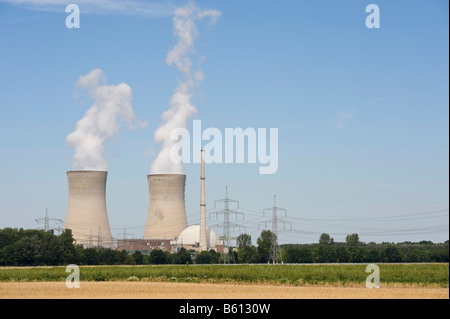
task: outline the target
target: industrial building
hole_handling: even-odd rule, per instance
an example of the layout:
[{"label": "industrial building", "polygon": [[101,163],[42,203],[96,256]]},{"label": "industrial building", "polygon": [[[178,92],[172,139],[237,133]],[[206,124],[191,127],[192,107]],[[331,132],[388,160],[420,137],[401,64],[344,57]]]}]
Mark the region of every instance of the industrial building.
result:
[{"label": "industrial building", "polygon": [[147,176],[149,195],[147,218],[142,239],[127,239],[117,240],[117,248],[114,242],[109,224],[106,205],[106,189],[107,171],[67,171],[68,186],[69,190],[67,215],[65,224],[65,228],[71,228],[76,244],[80,244],[87,248],[93,247],[116,248],[120,250],[137,251],[148,253],[152,250],[157,249],[171,252],[175,252],[182,248],[189,250],[203,251],[213,249],[219,252],[223,252],[223,243],[219,241],[215,233],[206,226],[205,181],[205,169],[204,153],[202,149],[201,154],[200,225],[193,225],[188,228],[185,206],[185,190],[186,174],[151,174]]},{"label": "industrial building", "polygon": [[[175,239],[156,239],[158,238],[150,239],[121,239],[117,240],[117,250],[125,250],[132,253],[138,251],[144,254],[149,254],[153,250],[161,250],[171,252],[177,252],[181,249],[200,251],[200,225],[196,224],[188,227],[182,231],[180,235]],[[218,252],[223,252],[223,245],[222,241],[219,241],[215,233],[211,229],[207,228],[206,230],[208,247]]]},{"label": "industrial building", "polygon": [[185,187],[186,175],[176,174],[156,174],[147,176],[149,191],[149,199],[147,219],[143,236],[144,239],[160,238],[173,239],[177,238],[182,231],[188,227],[185,208]]},{"label": "industrial building", "polygon": [[201,154],[201,179],[200,202],[200,225],[194,225],[188,228],[185,207],[185,189],[186,175],[180,174],[152,174],[147,176],[149,191],[149,199],[147,220],[143,236],[143,240],[149,240],[157,238],[162,238],[170,241],[174,250],[178,250],[182,247],[187,249],[204,250],[215,249],[218,244],[216,235],[210,230],[206,228],[205,180],[205,169],[204,152],[202,149]]},{"label": "industrial building", "polygon": [[129,252],[134,252],[139,251],[144,254],[149,254],[153,250],[161,250],[170,252],[174,251],[173,246],[170,239],[118,239],[117,242],[117,250],[125,250]]},{"label": "industrial building", "polygon": [[[182,231],[180,235],[176,241],[172,242],[174,249],[178,250],[182,247],[188,250],[201,250],[200,235],[200,225],[196,224],[198,225],[193,225],[189,227]],[[207,248],[215,250],[218,252],[223,252],[223,245],[221,241],[219,241],[215,233],[210,229],[206,227],[206,234]]]},{"label": "industrial building", "polygon": [[96,247],[115,248],[108,219],[106,203],[106,191],[107,171],[67,171],[68,189],[68,208],[64,228],[72,230],[73,237],[77,244],[81,244],[86,248]]}]

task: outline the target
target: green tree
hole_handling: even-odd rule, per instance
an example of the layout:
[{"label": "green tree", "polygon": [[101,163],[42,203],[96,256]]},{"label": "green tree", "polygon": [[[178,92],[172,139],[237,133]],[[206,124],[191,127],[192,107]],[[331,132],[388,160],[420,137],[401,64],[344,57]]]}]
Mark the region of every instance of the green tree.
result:
[{"label": "green tree", "polygon": [[326,233],[322,233],[319,239],[319,245],[327,245],[334,244],[334,240],[330,235]]},{"label": "green tree", "polygon": [[61,262],[63,255],[63,250],[61,242],[59,236],[54,235],[53,231],[48,231],[41,234],[40,238],[42,238],[42,255],[41,260],[42,264],[47,265],[60,265],[63,263]]},{"label": "green tree", "polygon": [[86,248],[85,250],[84,248],[85,261],[87,265],[98,265],[100,260],[99,259],[99,255],[97,249],[93,248]]},{"label": "green tree", "polygon": [[134,260],[135,260],[135,264],[140,265],[142,265],[144,261],[144,259],[143,254],[139,251],[135,251],[132,256],[133,256]]},{"label": "green tree", "polygon": [[329,234],[323,233],[322,233],[319,239],[319,244],[314,250],[314,255],[315,261],[321,263],[325,263],[336,262],[335,249],[335,244],[334,240]]},{"label": "green tree", "polygon": [[149,255],[145,254],[143,254],[143,264],[146,265],[150,264],[150,259]]},{"label": "green tree", "polygon": [[390,244],[385,248],[384,252],[387,260],[387,262],[398,263],[396,262],[401,262],[403,261],[403,257],[398,248],[395,244]]},{"label": "green tree", "polygon": [[238,249],[239,248],[249,247],[252,245],[251,236],[251,235],[243,233],[238,236],[236,240]]},{"label": "green tree", "polygon": [[298,257],[299,257],[298,262],[301,263],[311,263],[313,262],[313,258],[312,251],[311,247],[303,246],[305,247],[300,247]]},{"label": "green tree", "polygon": [[128,265],[136,265],[136,262],[133,255],[127,253],[127,255],[126,256],[123,264]]},{"label": "green tree", "polygon": [[121,263],[119,262],[120,258],[117,257],[121,256],[117,254],[116,251],[109,248],[99,248],[98,251],[98,260],[99,264],[104,265],[113,265]]},{"label": "green tree", "polygon": [[346,236],[346,245],[348,253],[349,259],[349,261],[354,262],[361,262],[362,260],[362,249],[358,234],[354,233]]},{"label": "green tree", "polygon": [[173,263],[176,264],[192,264],[191,253],[184,248],[181,248],[179,252],[174,255],[173,259]]},{"label": "green tree", "polygon": [[337,247],[336,250],[336,261],[339,263],[346,263],[350,262],[351,258],[349,252],[347,251],[349,250],[344,247]]},{"label": "green tree", "polygon": [[208,252],[210,252],[211,262],[210,260],[211,264],[218,264],[220,259],[220,254],[215,251],[215,250],[212,249]]},{"label": "green tree", "polygon": [[150,264],[165,264],[166,262],[166,257],[163,251],[158,249],[155,249],[150,252],[150,256],[149,260]]},{"label": "green tree", "polygon": [[173,253],[172,253],[168,251],[164,251],[165,259],[165,264],[173,264],[174,262],[174,256],[177,254]]},{"label": "green tree", "polygon": [[284,258],[287,263],[312,263],[313,259],[312,250],[310,245],[304,245],[300,246],[296,245],[290,245],[292,246],[288,246],[285,250],[285,258]]},{"label": "green tree", "polygon": [[246,234],[242,234],[237,237],[237,243],[238,249],[237,256],[237,262],[240,263],[252,263],[256,262],[258,257],[258,253],[256,247],[252,246],[251,237],[250,235]]},{"label": "green tree", "polygon": [[0,231],[0,250],[10,245],[20,239],[19,237],[18,230],[19,229],[9,228],[5,228],[1,230]]},{"label": "green tree", "polygon": [[18,242],[20,249],[21,253],[21,257],[20,264],[25,265],[38,265],[42,256],[43,247],[42,244],[42,240],[38,236],[34,234],[34,235],[22,237]]},{"label": "green tree", "polygon": [[71,229],[65,229],[57,238],[58,243],[61,245],[61,263],[65,265],[66,264],[70,264],[76,262],[77,258],[77,253],[76,248],[74,244],[74,240]]},{"label": "green tree", "polygon": [[17,242],[8,245],[0,250],[0,263],[1,265],[10,266],[16,266],[20,265],[21,255],[20,247]]},{"label": "green tree", "polygon": [[85,250],[82,245],[76,245],[75,248],[76,256],[76,260],[75,264],[79,265],[83,265],[87,264],[86,259],[86,255]]},{"label": "green tree", "polygon": [[270,255],[271,246],[274,239],[275,235],[272,231],[268,230],[263,230],[265,231],[262,231],[259,238],[257,239],[257,243],[258,261],[262,263],[267,263],[269,259]]},{"label": "green tree", "polygon": [[71,230],[66,229],[58,236],[54,235],[53,231],[43,231],[41,235],[42,237],[43,247],[42,262],[47,265],[65,265],[77,262],[77,252],[72,235]]},{"label": "green tree", "polygon": [[114,263],[116,264],[125,265],[130,265],[135,264],[134,258],[125,250],[120,250],[122,251],[115,250],[115,259]]},{"label": "green tree", "polygon": [[198,264],[211,264],[211,253],[208,251],[200,251],[202,252],[198,253],[195,259],[195,263]]},{"label": "green tree", "polygon": [[373,247],[366,249],[363,258],[365,262],[373,263],[382,261],[378,249],[377,249]]},{"label": "green tree", "polygon": [[444,262],[448,263],[449,261],[449,250],[447,246],[447,249],[442,249],[432,252],[430,258],[432,262]]}]

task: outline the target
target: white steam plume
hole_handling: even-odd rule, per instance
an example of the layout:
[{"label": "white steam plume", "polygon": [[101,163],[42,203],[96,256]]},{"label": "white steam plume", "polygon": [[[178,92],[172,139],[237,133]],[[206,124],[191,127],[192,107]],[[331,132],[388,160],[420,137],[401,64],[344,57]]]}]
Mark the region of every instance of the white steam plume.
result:
[{"label": "white steam plume", "polygon": [[156,158],[151,165],[150,174],[184,174],[182,163],[176,164],[171,161],[170,155],[170,151],[173,145],[177,142],[170,139],[170,135],[173,129],[178,128],[186,128],[187,124],[187,120],[195,114],[197,110],[191,102],[192,92],[194,85],[194,80],[201,81],[204,77],[201,71],[196,72],[193,77],[191,69],[192,62],[189,56],[193,49],[195,38],[199,35],[194,21],[209,17],[212,25],[222,13],[215,10],[201,10],[192,3],[194,2],[189,2],[188,4],[176,10],[173,20],[174,35],[179,39],[176,44],[166,57],[166,62],[169,66],[175,65],[180,72],[184,75],[185,79],[180,82],[170,101],[170,108],[161,115],[162,123],[155,132],[154,137],[156,143],[161,144],[161,148]]},{"label": "white steam plume", "polygon": [[102,70],[97,68],[93,70],[88,74],[84,76],[80,76],[75,86],[88,90],[90,96],[94,102],[83,118],[76,123],[75,131],[69,134],[66,138],[66,142],[69,147],[74,149],[74,155],[71,160],[73,170],[106,170],[108,165],[103,156],[104,146],[104,142],[109,139],[118,131],[121,121],[127,123],[130,128],[134,128],[136,124],[142,127],[147,125],[147,123],[136,120],[133,112],[131,100],[132,98],[132,89],[125,83],[121,83],[117,85],[106,85],[106,79]]}]

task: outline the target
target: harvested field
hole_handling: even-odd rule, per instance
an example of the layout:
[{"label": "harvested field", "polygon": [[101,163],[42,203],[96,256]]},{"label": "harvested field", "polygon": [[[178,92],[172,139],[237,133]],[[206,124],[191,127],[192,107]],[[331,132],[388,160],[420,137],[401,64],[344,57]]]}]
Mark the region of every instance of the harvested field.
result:
[{"label": "harvested field", "polygon": [[449,299],[449,288],[424,287],[401,285],[394,285],[373,289],[357,286],[352,287],[320,286],[302,286],[298,287],[283,285],[253,284],[235,284],[181,283],[157,282],[117,282],[80,282],[80,289],[68,289],[64,282],[0,282],[0,299],[45,299],[49,298],[54,299],[88,299],[92,298],[101,299],[125,299],[129,298],[138,299],[258,299]]}]

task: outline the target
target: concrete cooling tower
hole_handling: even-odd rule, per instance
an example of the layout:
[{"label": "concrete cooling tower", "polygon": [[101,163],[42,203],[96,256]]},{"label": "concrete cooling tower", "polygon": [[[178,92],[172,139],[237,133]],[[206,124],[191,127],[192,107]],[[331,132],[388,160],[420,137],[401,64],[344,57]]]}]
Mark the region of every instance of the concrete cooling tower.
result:
[{"label": "concrete cooling tower", "polygon": [[186,175],[178,174],[152,174],[147,176],[149,189],[149,203],[147,220],[143,236],[144,239],[161,238],[177,238],[184,229],[187,228],[187,221],[185,209],[185,185]]},{"label": "concrete cooling tower", "polygon": [[85,248],[94,247],[115,248],[108,219],[106,205],[106,189],[107,171],[69,171],[67,173],[69,197],[68,198],[68,208],[65,223],[65,228],[70,229],[77,244],[82,244]]}]

